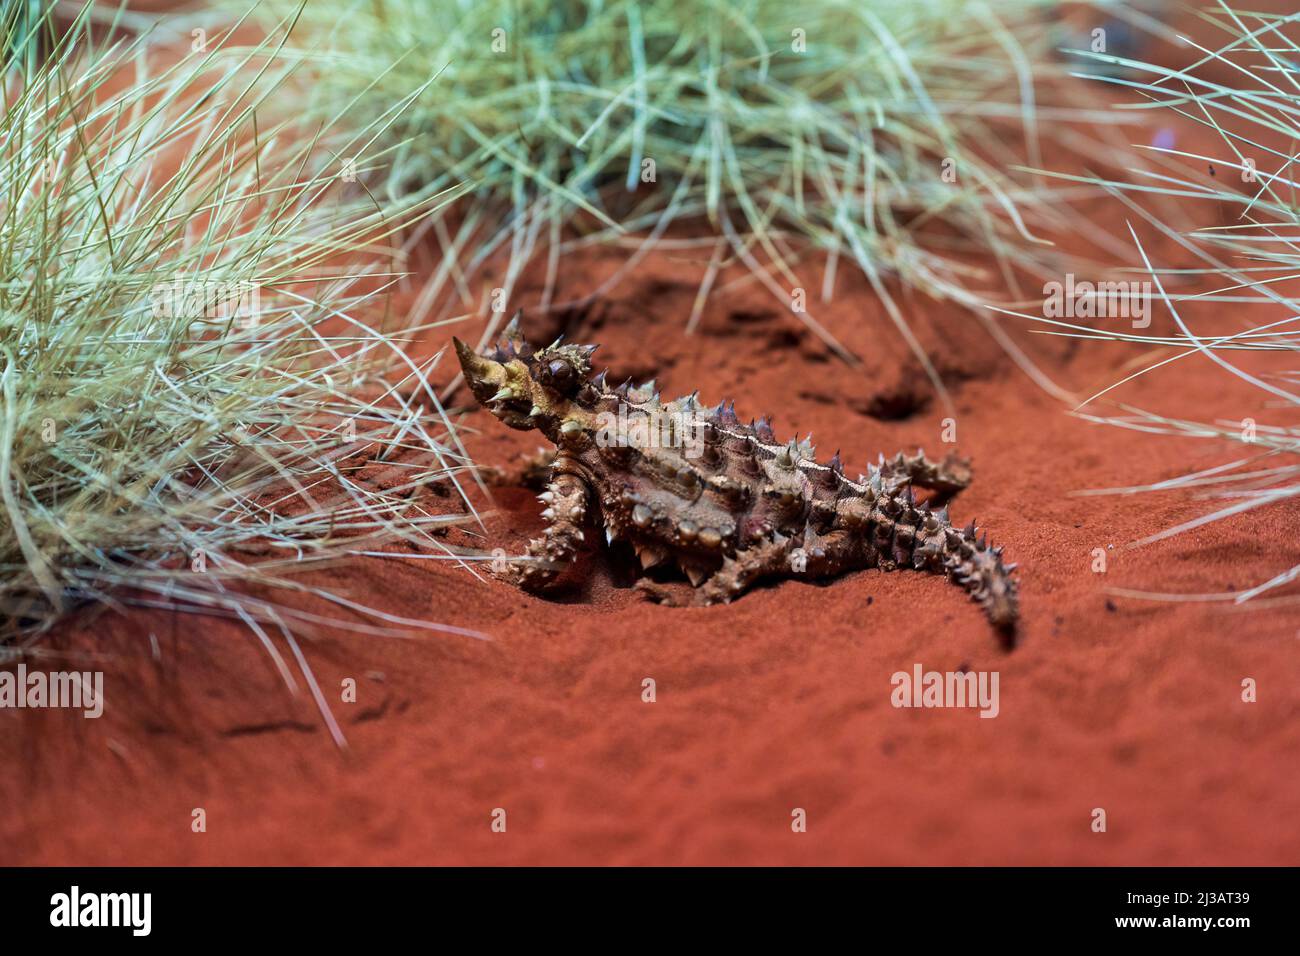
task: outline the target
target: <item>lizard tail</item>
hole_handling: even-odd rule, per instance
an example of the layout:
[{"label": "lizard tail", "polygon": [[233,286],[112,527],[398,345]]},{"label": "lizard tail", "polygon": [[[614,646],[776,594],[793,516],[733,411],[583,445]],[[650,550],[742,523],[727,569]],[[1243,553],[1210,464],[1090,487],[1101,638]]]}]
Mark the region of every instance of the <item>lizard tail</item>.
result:
[{"label": "lizard tail", "polygon": [[966,590],[982,607],[993,626],[1008,639],[1012,637],[1019,617],[1017,583],[1011,576],[1017,565],[1002,563],[1002,548],[988,546],[986,535],[977,537],[974,521],[963,530],[952,527],[946,506],[937,511],[915,504],[909,487],[902,495],[886,493],[879,498],[871,517],[874,528],[874,549],[885,567],[909,567],[946,575]]},{"label": "lizard tail", "polygon": [[961,586],[981,605],[993,626],[1007,635],[1013,633],[1019,617],[1017,583],[1012,577],[1016,564],[1003,564],[1002,548],[988,546],[986,534],[977,539],[975,525],[973,521],[966,529],[959,531],[952,528],[945,529],[943,566],[951,580]]}]

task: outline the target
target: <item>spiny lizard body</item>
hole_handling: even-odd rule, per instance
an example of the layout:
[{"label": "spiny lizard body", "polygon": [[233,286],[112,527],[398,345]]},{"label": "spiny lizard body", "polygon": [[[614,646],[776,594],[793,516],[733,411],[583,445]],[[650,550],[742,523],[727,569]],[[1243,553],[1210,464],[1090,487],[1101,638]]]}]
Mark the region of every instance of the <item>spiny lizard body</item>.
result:
[{"label": "spiny lizard body", "polygon": [[[919,455],[883,459],[855,482],[844,474],[838,453],[826,464],[815,462],[810,442],[777,443],[766,418],[744,426],[729,402],[707,409],[692,396],[661,404],[653,385],[607,387],[604,373],[591,378],[591,346],[556,344],[536,351],[524,341],[515,318],[501,344],[482,356],[454,339],[466,381],[478,401],[512,429],[537,429],[557,447],[546,490],[541,496],[548,527],[507,575],[529,590],[547,589],[576,560],[584,539],[584,525],[603,524],[608,542],[630,540],[645,569],[673,561],[692,582],[696,604],[726,603],[762,579],[781,577],[827,577],[862,568],[923,570],[946,575],[978,601],[995,627],[1009,636],[1018,618],[1017,586],[1001,556],[970,524],[963,531],[950,524],[947,507],[934,507],[969,484],[969,467],[952,455],[939,464]],[[928,504],[915,500],[913,486],[935,493]]]}]

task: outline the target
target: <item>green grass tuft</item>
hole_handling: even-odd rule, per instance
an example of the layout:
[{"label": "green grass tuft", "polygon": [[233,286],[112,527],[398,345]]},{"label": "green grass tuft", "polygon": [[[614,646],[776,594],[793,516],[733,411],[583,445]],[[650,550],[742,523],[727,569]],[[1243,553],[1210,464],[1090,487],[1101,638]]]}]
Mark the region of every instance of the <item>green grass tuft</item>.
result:
[{"label": "green grass tuft", "polygon": [[[384,304],[401,265],[391,239],[453,196],[434,187],[385,202],[341,181],[337,157],[360,155],[363,173],[374,160],[357,139],[384,133],[383,124],[342,134],[328,122],[305,128],[264,120],[268,97],[282,95],[293,68],[276,55],[276,39],[237,54],[213,38],[205,50],[150,49],[147,37],[90,29],[88,7],[40,64],[11,50],[4,59],[4,107],[0,128],[0,640],[27,648],[68,610],[85,606],[146,605],[236,616],[258,633],[291,687],[295,682],[269,635],[293,642],[293,628],[325,621],[265,596],[277,588],[306,590],[345,609],[350,625],[375,634],[438,626],[369,612],[346,596],[299,584],[292,572],[400,540],[454,558],[433,531],[457,519],[423,511],[419,490],[433,480],[459,487],[467,462],[427,380],[432,362],[410,359],[403,347],[419,330],[386,314]],[[358,470],[365,463],[384,463],[402,478],[370,484]]]},{"label": "green grass tuft", "polygon": [[[897,282],[971,307],[1021,273],[1052,275],[1039,226],[1058,225],[1041,180],[1014,178],[1004,159],[1009,151],[1039,165],[1037,79],[1052,72],[1049,33],[1038,16],[1040,0],[1012,0],[995,6],[958,0],[814,0],[793,6],[780,0],[611,0],[604,2],[402,0],[310,1],[294,34],[311,68],[314,108],[370,118],[416,90],[418,94],[385,138],[395,149],[379,188],[394,196],[415,184],[445,186],[466,178],[477,184],[473,200],[430,225],[444,253],[421,306],[474,307],[468,276],[498,252],[508,257],[503,288],[508,300],[526,262],[544,260],[547,280],[537,307],[558,306],[555,285],[565,254],[595,242],[627,244],[633,250],[620,273],[583,301],[602,295],[677,223],[712,233],[700,252],[702,279],[694,313],[681,319],[692,330],[721,270],[739,263],[842,357],[853,357],[815,316],[817,295],[830,300],[842,262],[863,270],[942,395],[944,389],[894,299]],[[256,9],[279,18],[297,8],[297,0],[265,0]],[[811,249],[825,265],[819,278],[797,271]],[[227,0],[230,9],[247,10],[244,0]],[[942,175],[951,158],[956,181]]]},{"label": "green grass tuft", "polygon": [[[1092,396],[1076,410],[1085,419],[1151,433],[1225,441],[1241,445],[1241,456],[1215,467],[1154,484],[1097,491],[1120,494],[1185,488],[1220,500],[1212,510],[1135,543],[1144,544],[1186,532],[1218,520],[1268,506],[1294,509],[1300,494],[1300,428],[1292,420],[1300,409],[1300,370],[1256,369],[1251,357],[1300,354],[1300,204],[1297,200],[1296,142],[1300,142],[1300,16],[1238,12],[1221,0],[1201,16],[1226,37],[1217,50],[1187,42],[1202,55],[1184,69],[1084,52],[1078,55],[1105,67],[1096,79],[1132,92],[1134,100],[1120,108],[1151,120],[1157,116],[1213,132],[1225,148],[1213,156],[1176,145],[1140,145],[1162,161],[1163,169],[1132,168],[1130,181],[1083,180],[1111,191],[1132,213],[1127,231],[1139,255],[1132,272],[1151,281],[1154,293],[1153,311],[1163,307],[1174,325],[1167,333],[1130,331],[1013,313],[1050,327],[1051,334],[1125,343],[1143,350],[1136,371]],[[1230,374],[1254,386],[1273,421],[1258,421],[1226,406],[1215,421],[1203,423],[1121,404],[1119,414],[1105,415],[1093,405],[1127,382],[1178,361],[1209,362],[1203,375]],[[1163,599],[1256,602],[1263,594],[1293,604],[1300,596],[1276,592],[1300,578],[1300,564],[1238,591],[1207,595],[1136,595]],[[1141,200],[1173,199],[1200,213],[1217,216],[1224,225],[1187,231],[1175,229]],[[1167,269],[1149,254],[1141,237],[1157,235],[1201,263],[1191,268]],[[1202,286],[1199,292],[1180,291],[1190,282]]]}]

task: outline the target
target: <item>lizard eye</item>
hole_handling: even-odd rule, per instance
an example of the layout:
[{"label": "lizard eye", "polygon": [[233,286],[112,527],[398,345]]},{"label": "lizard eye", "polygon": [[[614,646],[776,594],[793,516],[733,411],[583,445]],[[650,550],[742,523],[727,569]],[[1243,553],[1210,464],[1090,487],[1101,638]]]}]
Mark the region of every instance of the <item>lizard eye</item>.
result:
[{"label": "lizard eye", "polygon": [[568,362],[561,359],[556,359],[549,362],[545,368],[547,383],[554,389],[564,394],[571,392],[576,382],[576,376],[572,365]]}]

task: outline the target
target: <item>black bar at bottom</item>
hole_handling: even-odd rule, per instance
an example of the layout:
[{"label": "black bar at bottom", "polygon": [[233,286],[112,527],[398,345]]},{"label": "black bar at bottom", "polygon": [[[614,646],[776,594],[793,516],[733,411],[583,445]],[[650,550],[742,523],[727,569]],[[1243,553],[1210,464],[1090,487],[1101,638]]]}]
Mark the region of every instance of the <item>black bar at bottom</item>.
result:
[{"label": "black bar at bottom", "polygon": [[719,938],[734,946],[747,938],[770,945],[780,933],[807,943],[838,938],[866,940],[883,931],[905,933],[928,945],[941,940],[1024,940],[1096,938],[1185,941],[1194,936],[1230,945],[1256,930],[1284,931],[1293,923],[1297,871],[1286,869],[982,869],[227,869],[0,869],[0,923],[8,943],[31,936],[79,937],[79,941],[245,942],[252,940],[336,945],[351,939],[373,943],[400,933],[418,939],[499,944],[516,933],[522,943],[599,938],[610,946],[640,938],[670,940]]}]

